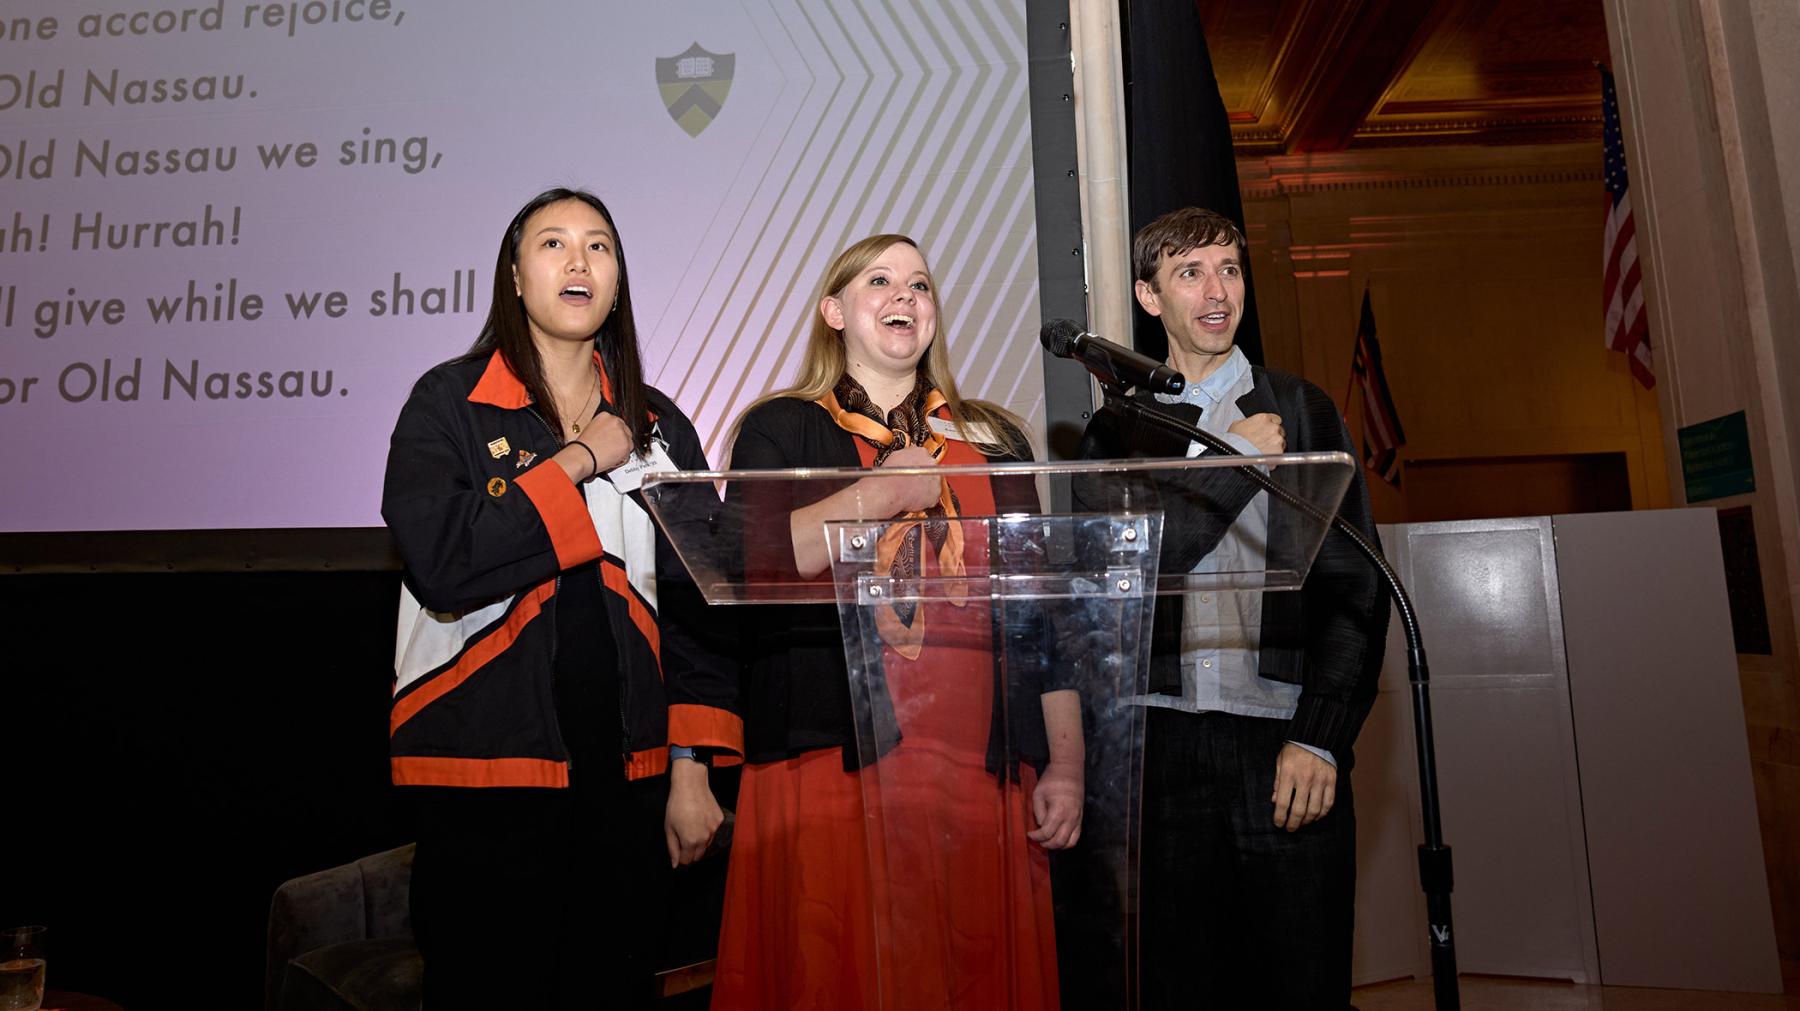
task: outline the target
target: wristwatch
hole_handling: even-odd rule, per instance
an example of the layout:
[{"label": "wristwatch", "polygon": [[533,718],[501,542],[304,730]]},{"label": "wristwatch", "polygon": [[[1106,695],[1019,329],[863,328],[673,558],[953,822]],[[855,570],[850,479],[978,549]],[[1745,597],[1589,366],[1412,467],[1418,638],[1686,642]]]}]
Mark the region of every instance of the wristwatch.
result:
[{"label": "wristwatch", "polygon": [[672,745],[668,748],[671,763],[679,759],[688,759],[710,767],[711,763],[710,753],[691,747],[679,745]]}]

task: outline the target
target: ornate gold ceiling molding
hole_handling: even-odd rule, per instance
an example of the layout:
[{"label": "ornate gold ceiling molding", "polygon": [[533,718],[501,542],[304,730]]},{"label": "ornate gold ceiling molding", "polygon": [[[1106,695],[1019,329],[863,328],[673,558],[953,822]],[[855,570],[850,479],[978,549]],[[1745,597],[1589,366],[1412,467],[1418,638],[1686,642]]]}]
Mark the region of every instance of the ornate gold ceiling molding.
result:
[{"label": "ornate gold ceiling molding", "polygon": [[1353,144],[1364,147],[1388,144],[1452,141],[1474,143],[1516,143],[1598,142],[1602,132],[1602,118],[1597,110],[1557,115],[1490,116],[1367,122],[1354,131]]},{"label": "ornate gold ceiling molding", "polygon": [[[1269,152],[1284,151],[1295,115],[1311,98],[1326,67],[1365,0],[1251,0],[1247,3],[1200,0],[1198,5],[1206,37],[1212,47],[1214,63],[1237,151],[1248,145]],[[1253,47],[1257,58],[1246,61],[1243,55]]]},{"label": "ornate gold ceiling molding", "polygon": [[1591,66],[1608,53],[1604,17],[1598,0],[1195,0],[1214,58],[1214,72],[1231,121],[1233,148],[1239,157],[1432,144],[1536,145],[1593,141],[1600,133],[1598,79]]},{"label": "ornate gold ceiling molding", "polygon": [[1597,138],[1593,143],[1522,145],[1499,148],[1391,148],[1361,149],[1325,154],[1238,157],[1240,189],[1245,199],[1269,199],[1314,192],[1372,191],[1428,188],[1510,186],[1585,183],[1601,183],[1601,154]]},{"label": "ornate gold ceiling molding", "polygon": [[[1353,132],[1352,147],[1365,148],[1428,144],[1533,145],[1598,142],[1602,132],[1602,118],[1598,111],[1557,115],[1529,115],[1381,120],[1364,123]],[[1285,154],[1287,141],[1286,131],[1279,127],[1233,128],[1233,150],[1240,158]]]}]

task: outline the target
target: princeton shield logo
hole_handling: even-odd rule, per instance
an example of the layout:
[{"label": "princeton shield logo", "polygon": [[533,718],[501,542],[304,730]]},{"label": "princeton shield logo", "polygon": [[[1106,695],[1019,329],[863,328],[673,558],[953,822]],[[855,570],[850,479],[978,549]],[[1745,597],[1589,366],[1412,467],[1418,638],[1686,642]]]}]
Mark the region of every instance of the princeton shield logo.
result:
[{"label": "princeton shield logo", "polygon": [[671,117],[691,138],[703,131],[719,113],[729,93],[735,64],[735,54],[715,54],[708,52],[695,43],[677,56],[656,58],[656,72],[660,93]]}]

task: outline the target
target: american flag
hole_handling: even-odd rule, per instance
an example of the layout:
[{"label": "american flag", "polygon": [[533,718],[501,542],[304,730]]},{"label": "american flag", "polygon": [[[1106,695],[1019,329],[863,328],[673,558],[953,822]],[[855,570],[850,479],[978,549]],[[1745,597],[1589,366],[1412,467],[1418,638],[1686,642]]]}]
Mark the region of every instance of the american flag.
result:
[{"label": "american flag", "polygon": [[1353,381],[1362,389],[1364,409],[1364,464],[1383,479],[1398,487],[1401,480],[1397,452],[1406,440],[1385,375],[1369,294],[1365,290],[1352,365]]},{"label": "american flag", "polygon": [[1608,348],[1625,353],[1633,375],[1648,389],[1655,383],[1634,223],[1628,189],[1627,169],[1613,74],[1602,66],[1604,137],[1605,220],[1603,250],[1605,337]]}]

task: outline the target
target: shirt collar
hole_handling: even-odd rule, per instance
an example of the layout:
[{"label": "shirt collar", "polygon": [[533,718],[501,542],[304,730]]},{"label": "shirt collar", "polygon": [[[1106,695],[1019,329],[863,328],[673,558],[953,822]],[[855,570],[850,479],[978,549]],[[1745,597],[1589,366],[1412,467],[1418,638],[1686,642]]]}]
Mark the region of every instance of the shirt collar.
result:
[{"label": "shirt collar", "polygon": [[1249,361],[1239,346],[1234,345],[1225,362],[1202,381],[1187,383],[1179,396],[1156,395],[1158,400],[1167,403],[1190,403],[1198,405],[1204,410],[1223,402],[1250,369]]}]

